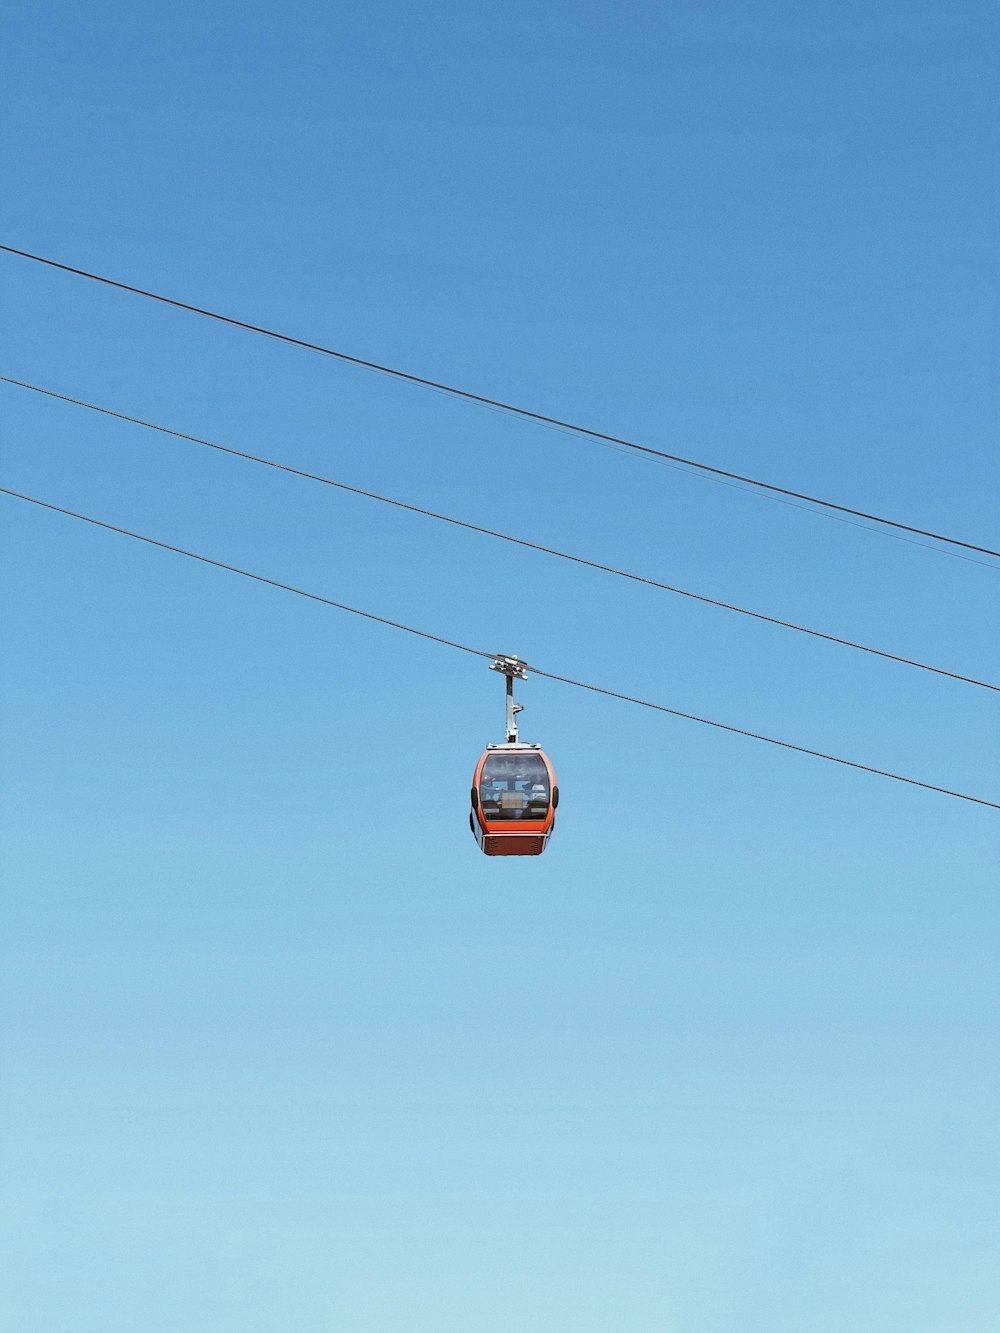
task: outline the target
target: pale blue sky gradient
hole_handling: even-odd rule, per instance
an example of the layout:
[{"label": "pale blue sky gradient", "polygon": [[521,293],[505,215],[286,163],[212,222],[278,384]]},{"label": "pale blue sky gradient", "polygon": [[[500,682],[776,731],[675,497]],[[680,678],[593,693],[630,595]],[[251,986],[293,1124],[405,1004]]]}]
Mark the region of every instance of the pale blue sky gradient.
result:
[{"label": "pale blue sky gradient", "polygon": [[[2,503],[3,653],[2,1329],[36,1333],[989,1333],[1000,1325],[997,814],[533,679],[524,686],[523,734],[552,753],[563,794],[556,836],[541,860],[499,864],[480,856],[465,824],[472,765],[502,726],[502,685],[483,663],[8,501]],[[983,544],[996,546],[997,29],[992,5],[960,3],[692,5],[12,5],[4,34],[1,240],[349,351]],[[997,678],[997,573],[0,256],[4,373],[746,605],[985,678]],[[980,692],[402,514],[1,387],[3,483],[493,652],[998,800],[996,704]]]}]

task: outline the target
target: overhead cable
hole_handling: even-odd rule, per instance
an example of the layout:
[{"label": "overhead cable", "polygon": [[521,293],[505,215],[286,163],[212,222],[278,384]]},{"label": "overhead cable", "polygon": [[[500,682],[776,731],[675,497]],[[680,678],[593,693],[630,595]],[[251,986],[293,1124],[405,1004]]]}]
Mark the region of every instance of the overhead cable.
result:
[{"label": "overhead cable", "polygon": [[265,457],[199,437],[40,386],[0,374],[0,382],[21,388],[172,437],[378,502],[638,583],[767,623],[981,688],[1000,692],[1000,685],[929,664],[730,603],[577,555],[383,495]]},{"label": "overhead cable", "polygon": [[[482,650],[402,623],[204,555],[5,487],[0,487],[0,493],[10,497],[226,571],[431,641],[485,659],[495,660],[499,654]],[[540,676],[565,684],[771,745],[988,808],[1000,810],[1000,803],[964,793],[732,725],[554,673],[529,665],[528,669]]]},{"label": "overhead cable", "polygon": [[773,495],[787,497],[837,513],[852,516],[899,531],[926,537],[938,542],[1000,559],[1000,551],[949,536],[675,454],[452,385],[268,328],[13,247],[0,244],[1,251],[235,327],[314,352],[397,379],[609,444],[684,466],[705,474],[741,483]]}]

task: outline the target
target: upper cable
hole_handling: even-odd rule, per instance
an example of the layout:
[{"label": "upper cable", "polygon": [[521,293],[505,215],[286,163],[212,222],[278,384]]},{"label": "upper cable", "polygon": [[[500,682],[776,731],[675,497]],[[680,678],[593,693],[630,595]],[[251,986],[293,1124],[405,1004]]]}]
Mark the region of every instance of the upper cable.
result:
[{"label": "upper cable", "polygon": [[423,387],[599,441],[692,469],[699,472],[754,488],[770,495],[791,498],[828,511],[851,516],[901,532],[911,533],[950,546],[1000,559],[1000,551],[873,513],[645,445],[582,425],[452,385],[268,328],[7,245],[0,244],[1,251],[229,325]]}]

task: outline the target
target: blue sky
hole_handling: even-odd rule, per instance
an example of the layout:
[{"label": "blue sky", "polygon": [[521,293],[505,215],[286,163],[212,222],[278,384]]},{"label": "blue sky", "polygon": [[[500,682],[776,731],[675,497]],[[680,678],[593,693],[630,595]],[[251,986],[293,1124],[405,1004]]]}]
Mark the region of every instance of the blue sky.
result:
[{"label": "blue sky", "polygon": [[[465,824],[472,767],[502,727],[502,682],[474,660],[7,500],[3,502],[3,1188],[0,1323],[22,1331],[683,1333],[995,1330],[999,1316],[996,813],[529,678],[521,734],[547,746],[564,796],[545,857],[512,865],[480,856]],[[996,546],[996,21],[986,3],[851,5],[174,6],[12,6],[4,66],[2,242],[714,464]],[[0,256],[6,339],[1,372],[718,597],[988,679],[996,678],[997,573]],[[539,667],[997,800],[995,707],[988,694],[544,558],[2,387],[3,484]]]}]

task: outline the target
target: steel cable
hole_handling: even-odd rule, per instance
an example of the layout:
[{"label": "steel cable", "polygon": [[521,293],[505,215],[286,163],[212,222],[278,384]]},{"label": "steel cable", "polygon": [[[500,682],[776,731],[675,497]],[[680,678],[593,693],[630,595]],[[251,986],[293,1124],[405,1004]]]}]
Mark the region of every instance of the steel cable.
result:
[{"label": "steel cable", "polygon": [[1000,685],[963,674],[734,604],[596,561],[361,488],[268,458],[203,438],[8,376],[0,374],[0,382],[21,388],[175,438],[391,506],[650,587],[718,608],[980,688],[1000,692]]},{"label": "steel cable", "polygon": [[1000,551],[765,481],[662,450],[439,381],[268,328],[7,245],[0,244],[0,251],[231,326],[314,352],[403,381],[613,445],[746,485],[774,495],[788,497],[835,512],[967,550],[1000,559]]},{"label": "steel cable", "polygon": [[[496,659],[500,654],[479,649],[346,604],[234,565],[5,487],[0,487],[0,493],[21,501],[86,523],[257,582],[466,653],[490,660]],[[1000,810],[1000,803],[899,774],[725,723],[537,668],[529,664],[529,670],[544,678],[764,743],[981,806]]]}]

